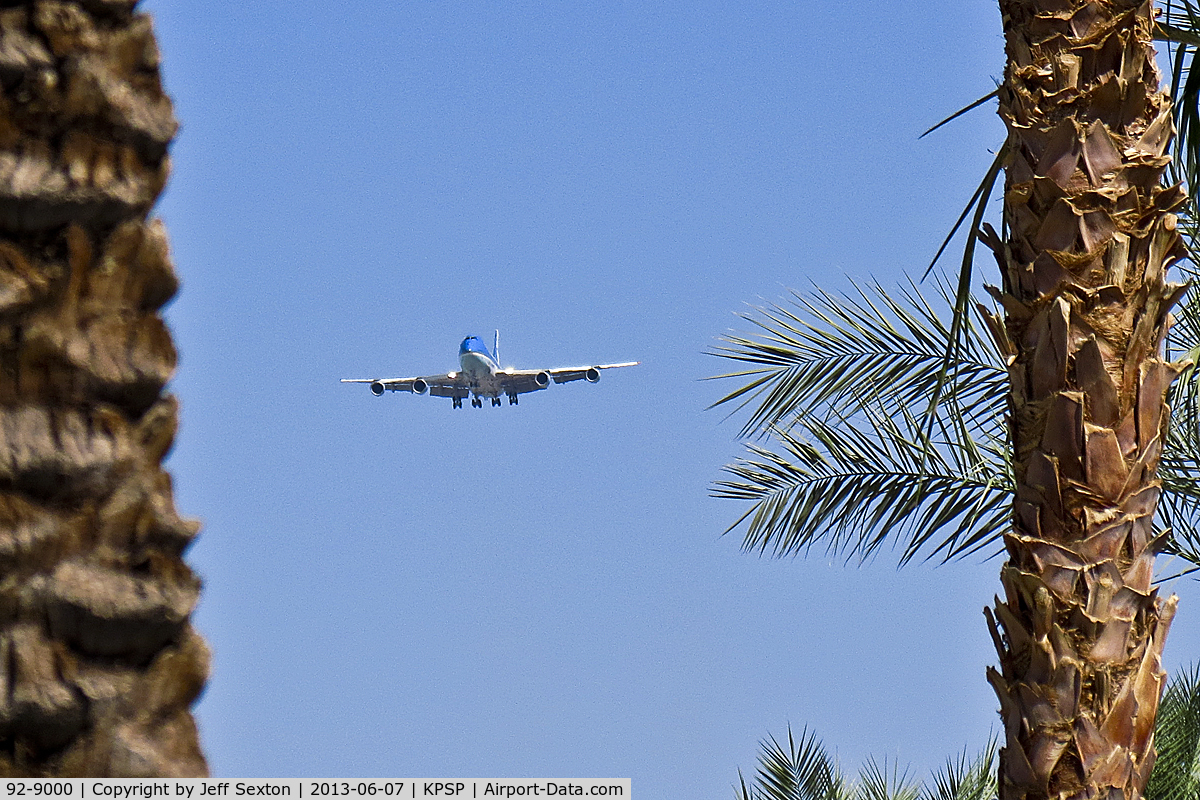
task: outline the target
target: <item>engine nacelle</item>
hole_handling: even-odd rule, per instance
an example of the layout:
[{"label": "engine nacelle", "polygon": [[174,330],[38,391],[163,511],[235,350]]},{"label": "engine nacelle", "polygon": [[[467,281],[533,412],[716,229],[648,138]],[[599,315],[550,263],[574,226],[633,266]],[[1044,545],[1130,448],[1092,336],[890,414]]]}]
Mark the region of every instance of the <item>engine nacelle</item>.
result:
[{"label": "engine nacelle", "polygon": [[421,379],[416,379],[412,385],[412,392],[419,395],[424,395],[429,389],[427,382]]},{"label": "engine nacelle", "polygon": [[599,381],[601,376],[599,369],[592,367],[587,369],[584,375],[585,378],[588,382],[595,383]]},{"label": "engine nacelle", "polygon": [[372,393],[376,396],[381,396],[384,394],[385,388],[383,383],[378,381],[370,383],[369,387]]},{"label": "engine nacelle", "polygon": [[534,377],[534,381],[538,387],[544,389],[549,385],[551,378],[549,373],[545,371],[537,373]]}]

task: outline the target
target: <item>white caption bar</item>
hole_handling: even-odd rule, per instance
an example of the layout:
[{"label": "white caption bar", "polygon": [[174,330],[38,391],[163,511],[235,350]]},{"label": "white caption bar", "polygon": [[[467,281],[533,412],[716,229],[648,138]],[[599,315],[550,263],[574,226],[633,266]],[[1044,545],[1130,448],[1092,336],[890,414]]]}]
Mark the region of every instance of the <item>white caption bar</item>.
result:
[{"label": "white caption bar", "polygon": [[631,797],[631,779],[621,779],[358,779],[350,780],[282,779],[232,780],[147,778],[143,779],[0,779],[0,798],[20,798],[24,800],[151,800],[158,798],[181,800],[208,800],[212,798],[278,797],[329,800],[336,798],[363,798],[409,800],[420,798],[499,798],[505,800],[516,798],[619,798],[626,800]]}]

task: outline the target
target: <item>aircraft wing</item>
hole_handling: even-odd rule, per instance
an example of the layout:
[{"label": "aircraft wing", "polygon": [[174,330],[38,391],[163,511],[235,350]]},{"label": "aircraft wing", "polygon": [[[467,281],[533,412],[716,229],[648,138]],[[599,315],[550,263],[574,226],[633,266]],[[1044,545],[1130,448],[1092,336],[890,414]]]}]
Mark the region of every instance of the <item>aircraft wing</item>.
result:
[{"label": "aircraft wing", "polygon": [[500,394],[507,394],[514,403],[516,395],[545,389],[553,382],[559,384],[582,379],[594,383],[600,380],[600,370],[632,366],[641,362],[624,362],[590,366],[553,368],[544,370],[523,370],[507,369],[491,374],[473,385],[464,373],[456,372],[420,377],[365,379],[341,379],[345,383],[367,383],[375,396],[381,396],[386,391],[404,391],[416,394],[455,398],[457,408],[462,398],[470,396],[473,391],[478,396],[498,398]]},{"label": "aircraft wing", "polygon": [[551,379],[548,371],[542,370],[523,370],[507,369],[496,374],[501,392],[511,396],[546,389]]},{"label": "aircraft wing", "polygon": [[518,394],[545,389],[551,381],[557,384],[583,379],[593,383],[599,381],[601,370],[639,365],[640,362],[625,362],[620,363],[575,367],[562,367],[543,370],[504,370],[496,375],[504,391],[510,394]]},{"label": "aircraft wing", "polygon": [[467,397],[469,393],[468,383],[461,373],[452,372],[438,375],[406,378],[362,379],[341,379],[345,383],[367,383],[374,394],[378,396],[387,391],[405,391],[417,394],[457,398]]},{"label": "aircraft wing", "polygon": [[557,368],[547,370],[553,380],[557,384],[583,379],[593,382],[599,381],[599,370],[618,368],[638,365],[641,362],[622,362],[624,363],[605,364],[592,366]]}]

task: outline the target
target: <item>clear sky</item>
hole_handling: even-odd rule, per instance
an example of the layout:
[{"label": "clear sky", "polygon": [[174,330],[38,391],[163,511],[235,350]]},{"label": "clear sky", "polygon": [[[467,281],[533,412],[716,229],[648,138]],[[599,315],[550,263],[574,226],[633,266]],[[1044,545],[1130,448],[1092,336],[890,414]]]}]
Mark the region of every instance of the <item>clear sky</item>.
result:
[{"label": "clear sky", "polygon": [[[922,269],[988,165],[1003,131],[990,106],[919,142],[920,131],[990,90],[1003,65],[999,13],[988,0],[861,3],[480,1],[148,0],[182,129],[173,151],[174,173],[158,212],[166,219],[184,289],[167,313],[179,347],[182,429],[170,461],[180,511],[205,523],[189,558],[206,583],[195,621],[214,649],[214,673],[197,715],[214,774],[224,777],[631,777],[637,799],[731,798],[738,768],[753,770],[758,739],[811,725],[851,770],[868,754],[897,759],[921,776],[964,747],[979,748],[999,723],[984,668],[995,661],[981,611],[997,588],[998,561],[896,568],[890,552],[860,569],[829,556],[776,562],[740,552],[740,535],[721,536],[742,508],[707,496],[721,466],[739,454],[738,423],[704,408],[729,388],[698,380],[727,366],[703,354],[746,306],[814,284],[839,291],[874,277],[891,286]],[[501,329],[502,361],[524,368],[640,359],[642,366],[526,396],[518,407],[451,410],[450,401],[395,393],[379,398],[338,378],[426,374],[455,368],[458,341]],[[1171,667],[1197,659],[1200,591],[1189,581],[1168,651]]]}]

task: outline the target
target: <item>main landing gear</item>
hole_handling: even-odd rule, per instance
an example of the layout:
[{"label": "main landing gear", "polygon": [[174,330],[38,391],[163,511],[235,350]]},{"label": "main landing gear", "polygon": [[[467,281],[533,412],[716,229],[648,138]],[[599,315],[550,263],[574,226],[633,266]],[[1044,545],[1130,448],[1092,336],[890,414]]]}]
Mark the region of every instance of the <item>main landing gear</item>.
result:
[{"label": "main landing gear", "polygon": [[[471,398],[471,406],[474,408],[482,408],[484,404],[484,398],[476,396]],[[452,397],[452,407],[456,409],[463,407],[463,397]],[[498,407],[502,405],[502,398],[498,395],[490,398],[492,407]],[[508,394],[509,405],[514,405],[518,404],[518,398],[516,394]]]}]

